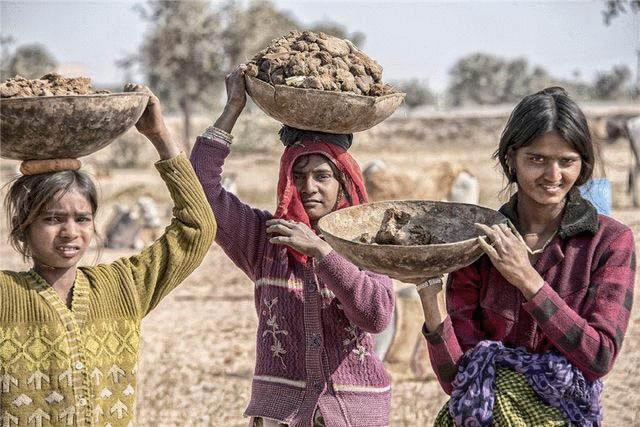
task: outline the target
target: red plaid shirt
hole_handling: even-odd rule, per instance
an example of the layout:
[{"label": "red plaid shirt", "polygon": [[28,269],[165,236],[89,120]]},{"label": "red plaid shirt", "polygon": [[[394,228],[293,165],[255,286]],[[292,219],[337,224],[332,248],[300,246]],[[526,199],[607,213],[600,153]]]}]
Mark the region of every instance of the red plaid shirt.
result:
[{"label": "red plaid shirt", "polygon": [[[622,345],[632,306],[636,264],[633,234],[629,228],[609,217],[600,215],[574,190],[570,198],[557,236],[547,247],[534,266],[545,281],[544,287],[528,302],[518,289],[505,280],[485,255],[469,267],[450,273],[447,285],[447,316],[438,329],[431,333],[422,329],[428,343],[431,364],[445,392],[450,395],[459,362],[464,352],[473,348],[480,340],[495,340],[513,348],[521,346],[531,352],[540,353],[553,350],[564,355],[590,379],[600,378],[609,372]],[[516,224],[515,197],[500,210]]]}]

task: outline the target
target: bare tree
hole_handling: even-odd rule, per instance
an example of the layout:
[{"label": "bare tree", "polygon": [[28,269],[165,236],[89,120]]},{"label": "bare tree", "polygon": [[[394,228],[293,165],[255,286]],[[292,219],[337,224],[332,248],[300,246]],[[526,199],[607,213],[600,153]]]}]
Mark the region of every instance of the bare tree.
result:
[{"label": "bare tree", "polygon": [[195,106],[210,100],[216,87],[223,82],[225,57],[220,16],[210,8],[210,2],[203,0],[179,1],[149,1],[145,4],[136,7],[142,18],[150,24],[144,38],[143,44],[138,55],[119,62],[125,68],[131,65],[132,60],[140,64],[146,77],[149,87],[169,106],[177,107],[183,115],[183,145],[188,153],[191,139],[191,119]]},{"label": "bare tree", "polygon": [[[149,24],[140,51],[116,62],[130,76],[135,66],[140,66],[148,85],[163,101],[167,107],[181,110],[184,126],[183,137],[185,150],[189,151],[191,136],[191,118],[195,110],[203,106],[210,107],[219,101],[225,75],[236,65],[249,60],[274,39],[282,36],[294,29],[301,29],[295,18],[277,8],[272,1],[264,0],[249,1],[246,5],[243,1],[230,0],[217,4],[208,0],[172,1],[147,0],[144,4],[135,6],[141,17]],[[333,34],[348,35],[346,29],[338,24],[324,22],[317,25]],[[364,35],[357,32],[349,36],[356,44],[364,42]]]},{"label": "bare tree", "polygon": [[[640,12],[640,0],[605,0],[605,8],[603,11],[603,22],[605,26],[610,25],[612,19],[623,13],[627,13],[629,11],[636,13]],[[640,96],[640,46],[636,46],[637,63],[635,88],[635,92],[634,96]]]}]

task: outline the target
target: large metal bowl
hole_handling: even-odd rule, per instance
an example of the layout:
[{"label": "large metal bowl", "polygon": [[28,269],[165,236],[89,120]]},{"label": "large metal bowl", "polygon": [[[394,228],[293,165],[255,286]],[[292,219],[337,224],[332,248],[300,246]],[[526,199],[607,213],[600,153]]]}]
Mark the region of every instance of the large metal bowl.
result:
[{"label": "large metal bowl", "polygon": [[245,75],[246,87],[247,92],[258,106],[268,115],[278,121],[289,126],[301,129],[341,134],[347,134],[368,129],[379,123],[391,115],[403,101],[405,93],[396,93],[376,97],[372,96],[357,95],[353,93],[296,88],[284,85],[272,85],[252,76]]},{"label": "large metal bowl", "polygon": [[0,98],[0,156],[8,159],[25,160],[38,160],[56,158],[76,158],[90,154],[106,146],[136,123],[142,114],[149,98],[148,94],[137,92],[120,93],[9,98]]},{"label": "large metal bowl", "polygon": [[[423,200],[397,201],[377,202],[345,208],[328,214],[319,220],[318,227],[326,241],[340,254],[363,269],[386,275],[406,283],[421,283],[427,278],[447,273],[469,265],[479,258],[483,253],[476,238],[482,234],[475,228],[474,223],[492,225],[497,223],[506,222],[506,218],[497,211],[477,205]],[[446,243],[423,245],[382,245],[361,243],[353,241],[364,233],[375,236],[382,224],[384,213],[391,207],[410,214],[413,220],[423,221],[428,224],[430,233]]]}]

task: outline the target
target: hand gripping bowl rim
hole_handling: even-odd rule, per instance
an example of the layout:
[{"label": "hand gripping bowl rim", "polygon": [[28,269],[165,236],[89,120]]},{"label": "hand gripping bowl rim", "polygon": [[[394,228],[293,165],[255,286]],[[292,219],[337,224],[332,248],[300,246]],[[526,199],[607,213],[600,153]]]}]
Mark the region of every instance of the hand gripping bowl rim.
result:
[{"label": "hand gripping bowl rim", "polygon": [[[451,208],[459,206],[466,206],[469,210],[474,209],[482,211],[492,218],[493,224],[507,222],[506,217],[496,210],[482,206],[467,203],[449,202],[429,200],[392,200],[375,202],[350,207],[329,213],[318,221],[318,229],[326,241],[340,254],[361,268],[380,274],[384,274],[401,281],[411,283],[419,283],[430,277],[440,275],[462,268],[476,261],[483,253],[477,242],[477,237],[470,238],[453,242],[425,245],[385,245],[362,243],[347,239],[328,231],[330,227],[329,220],[351,210],[362,210],[365,205],[374,210],[377,206],[381,210],[389,206],[420,204],[447,205]],[[398,257],[417,258],[428,252],[431,259],[437,253],[451,256],[465,249],[471,250],[460,255],[464,262],[447,266],[433,265],[422,263],[412,265],[408,268],[402,264],[406,259],[399,260]],[[390,263],[397,270],[391,271],[386,259],[382,264],[363,261],[366,254],[374,259],[382,252],[388,254],[387,258],[391,259]],[[345,251],[344,246],[352,248],[354,252]],[[422,274],[427,271],[427,275]]]}]

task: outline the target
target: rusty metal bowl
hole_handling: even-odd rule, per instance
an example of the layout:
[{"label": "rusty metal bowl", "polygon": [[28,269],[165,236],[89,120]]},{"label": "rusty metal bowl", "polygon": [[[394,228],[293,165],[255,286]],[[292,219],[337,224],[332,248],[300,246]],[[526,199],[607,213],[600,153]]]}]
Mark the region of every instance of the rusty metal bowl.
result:
[{"label": "rusty metal bowl", "polygon": [[[355,206],[332,212],[321,218],[318,223],[318,227],[326,241],[340,254],[363,269],[382,274],[407,283],[420,283],[431,277],[447,273],[469,265],[479,258],[483,253],[476,239],[481,234],[473,224],[480,223],[490,225],[508,221],[499,211],[471,204],[420,200],[378,202]],[[424,245],[382,245],[361,243],[354,241],[365,232],[374,237],[381,226],[385,212],[391,207],[410,214],[413,220],[428,223],[430,233],[445,243]]]},{"label": "rusty metal bowl", "polygon": [[388,117],[397,109],[404,99],[405,93],[395,93],[377,97],[360,95],[352,93],[297,88],[284,85],[272,85],[252,76],[245,75],[246,90],[256,104],[269,116],[286,125],[301,129],[341,134],[347,134],[366,130],[376,125]]},{"label": "rusty metal bowl", "polygon": [[149,94],[138,92],[126,92],[124,93],[7,98],[0,99],[0,157],[18,160],[39,160],[57,158],[76,158],[90,154],[107,145],[134,125],[142,114],[149,98]]}]

